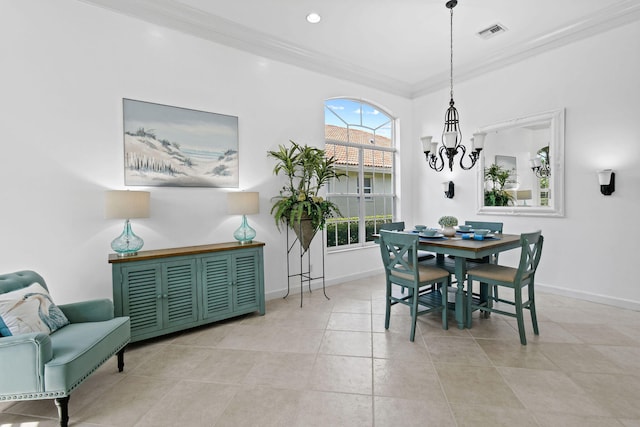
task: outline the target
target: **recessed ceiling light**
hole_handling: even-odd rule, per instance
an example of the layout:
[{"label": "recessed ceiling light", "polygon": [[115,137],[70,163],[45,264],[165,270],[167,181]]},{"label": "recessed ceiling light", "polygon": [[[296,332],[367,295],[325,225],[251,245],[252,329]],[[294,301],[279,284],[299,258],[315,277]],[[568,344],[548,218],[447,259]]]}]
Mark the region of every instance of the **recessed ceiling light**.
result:
[{"label": "recessed ceiling light", "polygon": [[314,24],[319,23],[321,20],[321,16],[318,14],[314,12],[310,12],[306,17],[307,22]]}]

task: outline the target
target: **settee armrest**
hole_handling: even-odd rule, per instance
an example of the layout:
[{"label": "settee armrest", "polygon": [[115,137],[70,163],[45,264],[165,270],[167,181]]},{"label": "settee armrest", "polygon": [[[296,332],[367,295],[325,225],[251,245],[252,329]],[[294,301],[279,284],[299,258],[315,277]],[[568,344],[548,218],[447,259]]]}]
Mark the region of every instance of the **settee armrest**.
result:
[{"label": "settee armrest", "polygon": [[60,305],[58,306],[62,311],[71,323],[79,323],[110,320],[114,318],[114,309],[113,302],[108,299],[98,299],[96,300],[92,300],[73,303]]},{"label": "settee armrest", "polygon": [[18,393],[44,391],[44,365],[53,358],[53,352],[50,337],[44,333],[29,333],[25,334],[0,338],[0,357],[3,367],[0,371],[0,395],[4,395]]}]

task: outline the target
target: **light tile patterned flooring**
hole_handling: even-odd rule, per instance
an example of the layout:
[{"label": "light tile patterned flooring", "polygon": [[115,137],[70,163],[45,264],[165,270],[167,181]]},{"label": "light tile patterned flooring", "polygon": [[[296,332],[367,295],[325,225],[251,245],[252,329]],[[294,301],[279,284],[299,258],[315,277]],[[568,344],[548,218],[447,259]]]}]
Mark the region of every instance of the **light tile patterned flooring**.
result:
[{"label": "light tile patterned flooring", "polygon": [[[640,313],[538,292],[538,313],[541,336],[534,337],[528,317],[528,346],[520,346],[514,319],[495,315],[483,320],[474,312],[473,329],[459,330],[452,320],[448,331],[442,330],[438,314],[421,316],[415,343],[409,341],[410,320],[407,306],[393,306],[390,330],[384,330],[384,280],[383,275],[326,288],[331,300],[326,300],[319,289],[304,295],[304,306],[299,308],[299,295],[267,302],[266,316],[251,315],[132,345],[125,355],[125,371],[118,374],[114,357],[70,396],[71,426],[396,426],[627,426],[640,426]],[[0,403],[0,426],[56,426],[56,410],[52,400]]]}]

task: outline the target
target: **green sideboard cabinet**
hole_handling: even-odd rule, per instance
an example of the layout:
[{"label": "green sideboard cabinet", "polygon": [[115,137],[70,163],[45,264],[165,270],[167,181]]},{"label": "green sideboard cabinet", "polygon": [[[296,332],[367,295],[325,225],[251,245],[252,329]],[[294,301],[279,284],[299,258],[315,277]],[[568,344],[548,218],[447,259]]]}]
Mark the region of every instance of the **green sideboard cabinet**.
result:
[{"label": "green sideboard cabinet", "polygon": [[263,315],[265,311],[263,249],[264,243],[255,241],[249,244],[226,243],[147,251],[140,251],[137,255],[124,257],[113,254],[109,255],[109,262],[112,266],[113,298],[116,316],[129,316],[131,321],[131,342],[138,341],[256,311]]}]

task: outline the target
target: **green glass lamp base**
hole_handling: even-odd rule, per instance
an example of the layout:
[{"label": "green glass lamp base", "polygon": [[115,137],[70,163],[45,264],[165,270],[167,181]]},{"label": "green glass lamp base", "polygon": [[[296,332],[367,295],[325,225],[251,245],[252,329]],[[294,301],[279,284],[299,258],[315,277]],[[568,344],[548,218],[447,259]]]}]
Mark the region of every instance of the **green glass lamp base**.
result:
[{"label": "green glass lamp base", "polygon": [[233,235],[236,240],[241,244],[247,244],[252,243],[253,239],[256,235],[256,231],[251,227],[247,223],[246,215],[243,215],[241,224],[239,228],[235,231]]},{"label": "green glass lamp base", "polygon": [[139,250],[143,247],[144,242],[141,238],[134,234],[131,228],[130,222],[127,218],[125,221],[124,229],[121,235],[112,241],[111,244],[112,249],[120,256],[129,256],[136,255]]}]

